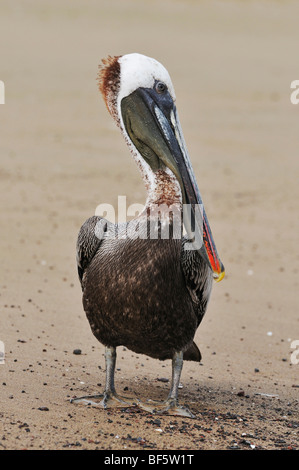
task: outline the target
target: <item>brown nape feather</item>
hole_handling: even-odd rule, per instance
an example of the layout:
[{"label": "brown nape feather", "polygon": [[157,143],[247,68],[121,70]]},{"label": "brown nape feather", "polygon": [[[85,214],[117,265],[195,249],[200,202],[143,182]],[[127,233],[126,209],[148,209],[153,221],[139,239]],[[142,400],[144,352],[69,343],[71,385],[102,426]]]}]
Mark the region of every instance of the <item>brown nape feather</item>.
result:
[{"label": "brown nape feather", "polygon": [[98,79],[99,89],[102,94],[107,107],[112,115],[115,108],[117,95],[118,93],[120,81],[120,65],[118,59],[122,56],[108,56],[108,58],[102,60],[102,64],[99,65]]}]

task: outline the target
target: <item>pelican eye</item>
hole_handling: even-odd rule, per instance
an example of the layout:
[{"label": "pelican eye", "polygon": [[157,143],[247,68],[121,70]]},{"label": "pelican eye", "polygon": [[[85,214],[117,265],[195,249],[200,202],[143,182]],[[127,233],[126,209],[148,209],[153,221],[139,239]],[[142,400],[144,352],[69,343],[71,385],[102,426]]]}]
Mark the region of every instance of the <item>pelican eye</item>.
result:
[{"label": "pelican eye", "polygon": [[155,90],[160,94],[164,93],[167,89],[167,87],[165,83],[160,81],[156,82],[155,86]]}]

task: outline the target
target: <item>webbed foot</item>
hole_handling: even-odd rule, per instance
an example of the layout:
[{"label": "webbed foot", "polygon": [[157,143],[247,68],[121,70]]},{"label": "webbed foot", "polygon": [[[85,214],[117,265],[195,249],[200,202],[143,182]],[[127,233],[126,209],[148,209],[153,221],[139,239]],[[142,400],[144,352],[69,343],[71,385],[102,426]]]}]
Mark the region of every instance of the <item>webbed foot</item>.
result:
[{"label": "webbed foot", "polygon": [[148,399],[148,403],[144,403],[138,400],[138,407],[144,410],[153,414],[166,414],[191,418],[195,418],[195,415],[187,408],[179,405],[176,399],[172,398],[168,398],[168,399],[162,402],[156,402]]},{"label": "webbed foot", "polygon": [[102,394],[97,394],[88,396],[84,396],[76,398],[73,398],[69,401],[72,403],[77,403],[75,404],[81,403],[86,405],[99,406],[105,409],[112,407],[136,406],[136,401],[131,398],[127,397],[123,397],[119,395],[115,392],[110,391],[108,392],[106,391]]}]

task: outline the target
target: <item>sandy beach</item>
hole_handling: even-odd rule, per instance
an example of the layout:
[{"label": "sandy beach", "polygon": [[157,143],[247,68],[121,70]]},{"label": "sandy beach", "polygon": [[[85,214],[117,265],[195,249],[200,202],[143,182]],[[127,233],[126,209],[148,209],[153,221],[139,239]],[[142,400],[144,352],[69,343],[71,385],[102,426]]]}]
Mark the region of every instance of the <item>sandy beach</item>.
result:
[{"label": "sandy beach", "polygon": [[[43,2],[2,0],[0,7],[0,79],[5,85],[5,104],[0,105],[0,186],[1,216],[0,340],[6,356],[0,365],[0,450],[43,449],[162,450],[299,449],[299,320],[298,297],[299,169],[298,146],[299,106],[291,103],[291,81],[299,80],[298,59],[298,27],[299,3],[294,1],[152,1],[80,0]],[[105,383],[104,347],[94,338],[82,307],[81,289],[77,274],[75,245],[79,228],[101,202],[117,206],[118,196],[126,196],[127,205],[146,202],[143,182],[123,138],[108,113],[97,87],[98,64],[109,55],[121,55],[137,51],[159,60],[169,71],[176,91],[178,111],[193,166],[219,253],[226,268],[226,278],[214,286],[207,313],[195,337],[202,354],[202,363],[185,362],[181,379],[180,402],[192,409],[195,419],[149,414],[136,408],[114,408],[107,411],[95,407],[71,404],[69,398],[102,391]],[[159,400],[166,398],[171,378],[171,362],[154,360],[119,347],[115,385],[121,394]]]}]

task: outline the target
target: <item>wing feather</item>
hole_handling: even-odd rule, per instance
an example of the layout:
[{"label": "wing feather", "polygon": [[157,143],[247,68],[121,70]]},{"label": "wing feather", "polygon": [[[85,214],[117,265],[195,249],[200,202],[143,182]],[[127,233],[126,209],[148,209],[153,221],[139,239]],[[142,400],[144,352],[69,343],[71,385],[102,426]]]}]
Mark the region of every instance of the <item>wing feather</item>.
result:
[{"label": "wing feather", "polygon": [[211,292],[213,279],[212,272],[198,252],[195,250],[185,250],[184,247],[188,241],[186,237],[183,238],[182,246],[181,263],[187,287],[195,307],[195,310],[199,325],[206,311]]},{"label": "wing feather", "polygon": [[77,261],[78,273],[81,285],[84,273],[100,246],[107,230],[107,220],[99,216],[92,216],[84,222],[79,232],[77,242]]}]

